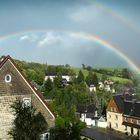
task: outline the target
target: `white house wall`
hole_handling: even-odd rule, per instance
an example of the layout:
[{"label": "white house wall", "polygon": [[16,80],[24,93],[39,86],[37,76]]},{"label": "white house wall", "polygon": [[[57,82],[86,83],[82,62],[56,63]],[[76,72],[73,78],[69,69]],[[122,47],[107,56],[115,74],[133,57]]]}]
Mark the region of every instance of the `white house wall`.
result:
[{"label": "white house wall", "polygon": [[[123,121],[123,117],[121,113],[109,112],[108,110],[107,115],[107,124],[109,128],[111,123],[111,128],[118,131],[125,132],[125,127],[126,126],[122,125]],[[118,118],[116,120],[116,114]],[[118,125],[116,128],[116,123]]]}]

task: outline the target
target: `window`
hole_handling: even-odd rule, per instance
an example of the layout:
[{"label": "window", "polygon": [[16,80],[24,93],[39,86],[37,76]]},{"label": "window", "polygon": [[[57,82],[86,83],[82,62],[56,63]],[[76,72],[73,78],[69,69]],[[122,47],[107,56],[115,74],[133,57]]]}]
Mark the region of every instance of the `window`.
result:
[{"label": "window", "polygon": [[5,77],[5,82],[7,82],[7,83],[11,82],[11,75],[10,74],[6,74]]},{"label": "window", "polygon": [[127,126],[125,126],[125,131],[127,131]]},{"label": "window", "polygon": [[23,98],[23,106],[26,107],[30,107],[31,105],[31,98]]},{"label": "window", "polygon": [[131,119],[131,123],[133,123],[133,119]]},{"label": "window", "polygon": [[48,132],[45,136],[45,140],[49,140],[49,135]]},{"label": "window", "polygon": [[116,108],[114,106],[114,112],[116,112]]},{"label": "window", "polygon": [[115,123],[115,128],[118,128],[118,123]]},{"label": "window", "polygon": [[50,133],[48,132],[40,135],[40,140],[49,140],[50,138]]},{"label": "window", "polygon": [[125,117],[124,116],[124,121],[127,122],[127,118]]},{"label": "window", "polygon": [[115,116],[115,120],[118,120],[118,116],[116,114]]},{"label": "window", "polygon": [[140,125],[140,120],[137,120],[137,124]]}]

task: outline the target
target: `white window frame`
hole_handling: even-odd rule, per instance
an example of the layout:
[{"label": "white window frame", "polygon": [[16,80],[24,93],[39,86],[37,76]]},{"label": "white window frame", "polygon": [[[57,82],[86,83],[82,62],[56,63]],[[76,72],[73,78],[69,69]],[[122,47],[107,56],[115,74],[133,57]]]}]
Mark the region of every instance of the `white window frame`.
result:
[{"label": "white window frame", "polygon": [[[10,74],[6,74],[5,77],[5,82],[7,83],[11,82],[12,78]],[[9,80],[7,80],[7,77],[9,77]]]},{"label": "white window frame", "polygon": [[23,103],[23,107],[31,107],[31,97],[27,97],[29,98],[24,98],[22,99]]}]

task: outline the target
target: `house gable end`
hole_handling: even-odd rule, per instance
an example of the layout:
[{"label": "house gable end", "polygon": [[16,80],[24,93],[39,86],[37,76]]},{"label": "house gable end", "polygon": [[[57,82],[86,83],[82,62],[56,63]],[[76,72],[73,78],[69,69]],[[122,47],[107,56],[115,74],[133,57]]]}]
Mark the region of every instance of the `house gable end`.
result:
[{"label": "house gable end", "polygon": [[[43,112],[44,115],[46,111],[48,112],[46,116],[51,119],[55,119],[55,116],[52,111],[48,108],[47,104],[44,100],[43,96],[38,90],[34,88],[26,78],[22,72],[20,70],[13,60],[10,56],[7,56],[0,64],[0,94],[1,96],[6,95],[31,95],[32,99],[33,98],[35,106],[35,108],[39,108],[40,113],[41,112]],[[5,77],[7,74],[11,76],[11,81],[8,83],[5,82]],[[39,106],[35,105],[37,104],[39,104]]]},{"label": "house gable end", "polygon": [[118,113],[121,113],[113,97],[112,97],[107,107],[107,111]]}]

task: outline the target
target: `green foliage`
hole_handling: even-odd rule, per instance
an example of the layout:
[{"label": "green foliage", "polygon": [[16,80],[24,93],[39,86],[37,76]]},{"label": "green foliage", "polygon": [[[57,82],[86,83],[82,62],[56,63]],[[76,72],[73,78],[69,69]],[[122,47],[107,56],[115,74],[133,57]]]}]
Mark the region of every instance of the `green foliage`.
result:
[{"label": "green foliage", "polygon": [[81,140],[81,136],[80,135],[81,129],[85,127],[85,124],[81,122],[78,120],[74,122],[72,122],[66,121],[61,118],[61,123],[64,123],[65,124],[64,128],[63,126],[59,126],[57,125],[54,129],[53,127],[50,131],[50,140]]},{"label": "green foliage", "polygon": [[107,106],[108,103],[111,98],[114,94],[114,93],[108,91],[102,90],[97,90],[96,94],[97,96],[97,102],[98,110],[98,114],[101,115],[102,111],[104,106]]},{"label": "green foliage", "polygon": [[89,71],[87,78],[86,76],[86,81],[87,83],[95,85],[97,88],[98,84],[98,78],[95,72],[94,74],[92,71]]},{"label": "green foliage", "polygon": [[64,106],[66,105],[62,104],[59,108],[58,114],[60,115],[56,118],[55,124],[55,128],[51,129],[50,132],[51,136],[50,134],[50,140],[81,140],[80,135],[81,129],[85,127],[85,123],[80,122],[80,120],[76,118],[75,113],[75,108],[74,106],[70,106],[69,109]]},{"label": "green foliage", "polygon": [[16,60],[16,62],[25,75],[27,76],[30,81],[35,81],[37,84],[42,85],[44,81],[46,67],[48,66],[46,64],[42,64],[31,62],[30,63],[23,61]]},{"label": "green foliage", "polygon": [[62,86],[62,77],[63,76],[59,75],[55,77],[54,80],[54,87],[57,88],[61,88]]},{"label": "green foliage", "polygon": [[76,80],[76,81],[78,84],[85,81],[84,75],[83,74],[81,70],[80,70],[78,74],[78,76]]},{"label": "green foliage", "polygon": [[83,83],[79,83],[81,84],[77,84],[69,85],[63,88],[56,89],[54,101],[55,108],[57,112],[58,116],[55,123],[55,128],[51,129],[50,131],[51,135],[50,138],[52,140],[81,140],[80,135],[81,129],[85,127],[86,126],[84,122],[83,124],[75,115],[77,103],[78,104],[87,102],[89,96],[88,91],[85,84]]},{"label": "green foliage", "polygon": [[[117,81],[122,84],[131,84],[136,81],[132,79],[132,72],[130,72],[130,75],[131,79],[123,78],[122,75],[123,68],[95,68],[91,70],[89,71],[91,71],[95,73],[96,73],[97,77],[102,80],[102,78],[106,79],[104,80],[109,79],[115,82]],[[78,75],[79,71],[81,70],[85,78],[86,77],[87,77],[89,73],[90,72],[86,69],[82,69],[73,67],[74,68],[72,68],[74,72]]]},{"label": "green foliage", "polygon": [[15,115],[14,124],[13,128],[9,131],[9,133],[14,140],[37,140],[39,139],[39,135],[45,130],[47,130],[47,124],[44,118],[40,112],[38,113],[37,114],[31,105],[31,107],[23,105],[23,102],[17,100],[11,107],[12,107],[14,115]]},{"label": "green foliage", "polygon": [[70,68],[70,65],[66,64],[65,66],[63,65],[56,65],[58,66],[52,65],[48,65],[46,71],[47,76],[49,74],[55,74],[55,75],[59,73],[59,74],[64,75],[75,75],[74,71]]},{"label": "green foliage", "polygon": [[55,93],[55,98],[54,102],[56,106],[58,106],[63,103],[64,103],[66,107],[68,107],[74,104],[75,105],[79,104],[83,104],[87,102],[89,99],[89,95],[90,97],[89,91],[86,86],[85,83],[79,83],[81,84],[77,84],[69,85],[67,86],[62,89],[57,89],[57,91]]},{"label": "green foliage", "polygon": [[53,88],[54,86],[52,81],[48,76],[48,78],[45,82],[44,87],[46,92],[50,92]]},{"label": "green foliage", "polygon": [[122,77],[128,79],[132,78],[131,77],[131,75],[128,69],[124,68],[126,69],[123,69],[122,73]]}]

